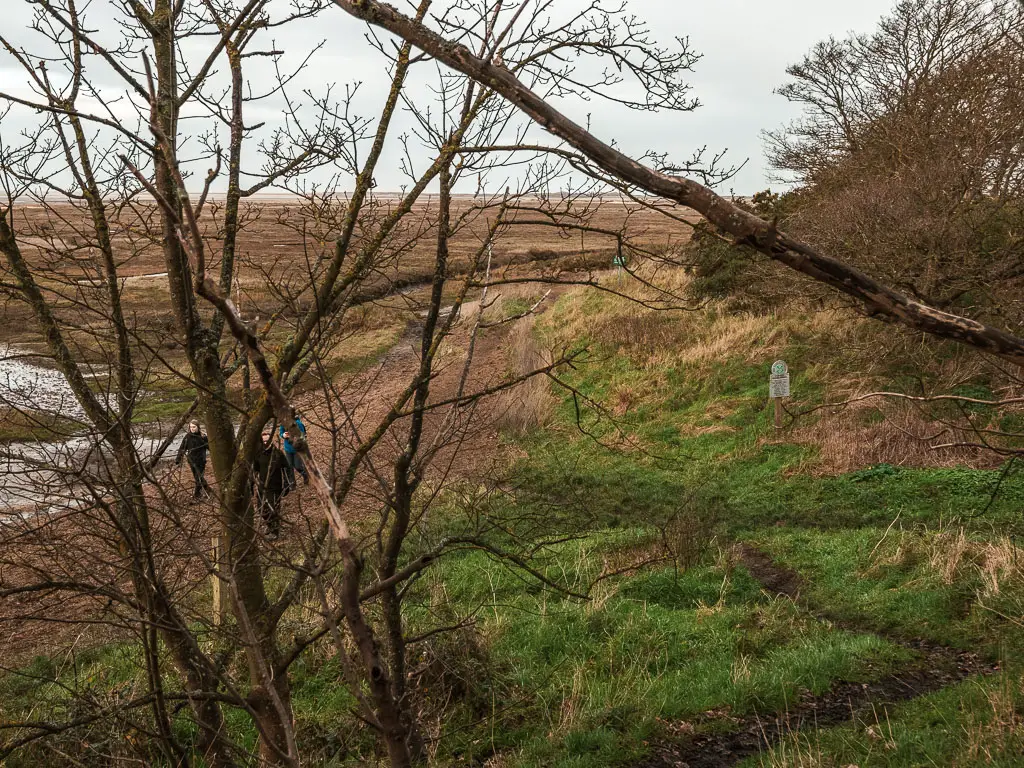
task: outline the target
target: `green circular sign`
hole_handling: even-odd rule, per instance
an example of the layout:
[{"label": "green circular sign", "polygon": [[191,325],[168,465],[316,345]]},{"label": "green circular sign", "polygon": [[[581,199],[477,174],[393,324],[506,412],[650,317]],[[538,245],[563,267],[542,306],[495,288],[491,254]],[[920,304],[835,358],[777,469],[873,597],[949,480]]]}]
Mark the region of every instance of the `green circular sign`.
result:
[{"label": "green circular sign", "polygon": [[771,372],[773,376],[781,377],[786,375],[788,372],[788,367],[784,361],[779,360],[779,361],[774,362],[771,368]]}]

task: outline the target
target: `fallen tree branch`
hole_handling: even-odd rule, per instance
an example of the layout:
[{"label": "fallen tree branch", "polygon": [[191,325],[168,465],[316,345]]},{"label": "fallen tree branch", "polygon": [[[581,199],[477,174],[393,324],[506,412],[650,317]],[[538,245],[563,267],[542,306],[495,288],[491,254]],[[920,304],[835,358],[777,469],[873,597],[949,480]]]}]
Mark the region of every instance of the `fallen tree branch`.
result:
[{"label": "fallen tree branch", "polygon": [[462,44],[445,39],[421,23],[376,0],[334,0],[335,4],[353,16],[388,31],[410,43],[442,63],[466,75],[505,98],[556,137],[563,140],[604,171],[647,192],[693,208],[720,229],[734,236],[736,244],[749,246],[779,262],[862,302],[869,314],[941,338],[953,340],[1014,362],[1024,365],[1024,340],[1000,329],[917,302],[878,281],[853,266],[821,253],[807,244],[778,230],[775,225],[745,210],[692,179],[664,174],[632,159],[600,139],[544,101],[498,61],[479,57]]}]

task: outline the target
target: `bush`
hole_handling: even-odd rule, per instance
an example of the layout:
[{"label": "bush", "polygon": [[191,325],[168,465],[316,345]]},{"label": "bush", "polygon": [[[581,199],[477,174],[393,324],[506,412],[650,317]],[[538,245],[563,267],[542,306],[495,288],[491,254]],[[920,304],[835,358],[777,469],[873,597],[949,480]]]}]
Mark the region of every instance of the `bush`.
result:
[{"label": "bush", "polygon": [[[769,311],[793,299],[795,285],[801,278],[770,263],[769,259],[750,248],[737,246],[707,220],[696,224],[689,246],[688,270],[693,279],[689,287],[690,295],[699,300],[724,300],[733,311]],[[740,207],[784,226],[797,198],[793,193],[782,195],[766,190],[754,195],[749,202],[736,200]]]}]

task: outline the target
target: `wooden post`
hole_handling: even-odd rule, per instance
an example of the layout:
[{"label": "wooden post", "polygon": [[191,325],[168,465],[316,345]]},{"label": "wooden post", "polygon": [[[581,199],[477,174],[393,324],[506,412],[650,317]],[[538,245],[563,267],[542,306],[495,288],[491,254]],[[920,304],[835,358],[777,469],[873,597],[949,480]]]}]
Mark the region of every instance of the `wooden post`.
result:
[{"label": "wooden post", "polygon": [[769,383],[769,396],[774,402],[774,428],[783,429],[783,417],[782,399],[790,396],[790,381],[788,367],[784,361],[778,360],[771,366],[771,375]]},{"label": "wooden post", "polygon": [[223,621],[227,611],[226,595],[223,589],[223,582],[220,576],[221,570],[224,563],[224,550],[222,537],[218,535],[212,538],[212,552],[211,561],[213,565],[213,571],[211,575],[212,595],[212,622],[214,626],[219,626]]}]

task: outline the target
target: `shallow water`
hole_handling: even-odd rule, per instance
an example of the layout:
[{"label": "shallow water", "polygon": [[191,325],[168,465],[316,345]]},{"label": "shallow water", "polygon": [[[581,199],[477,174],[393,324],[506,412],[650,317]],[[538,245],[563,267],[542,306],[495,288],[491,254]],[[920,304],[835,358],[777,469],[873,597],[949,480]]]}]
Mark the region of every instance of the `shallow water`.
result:
[{"label": "shallow water", "polygon": [[60,371],[38,364],[41,357],[22,347],[0,344],[0,405],[25,410],[32,410],[55,414],[67,419],[84,420],[85,414]]},{"label": "shallow water", "polygon": [[[19,441],[0,446],[0,517],[26,509],[36,509],[41,506],[66,507],[77,498],[85,498],[85,493],[73,476],[84,471],[103,478],[106,461],[95,437],[88,433],[85,414],[61,373],[35,362],[41,358],[25,348],[0,344],[0,406],[55,414],[65,419],[82,422],[82,434],[61,441],[45,442]],[[163,436],[138,438],[136,448],[143,459],[151,458],[163,441]],[[94,371],[87,374],[93,377],[106,376],[106,371]],[[167,454],[172,456],[173,447]]]},{"label": "shallow water", "polygon": [[[98,446],[95,437],[81,436],[58,442],[16,442],[0,447],[0,518],[29,509],[38,511],[41,506],[65,510],[77,500],[83,502],[89,499],[88,492],[79,484],[76,475],[84,473],[97,478],[109,476],[106,470],[108,460],[104,449]],[[163,442],[164,437],[142,437],[135,441],[136,449],[143,460],[151,458]],[[164,460],[174,457],[175,445],[164,454]]]}]

